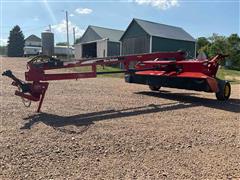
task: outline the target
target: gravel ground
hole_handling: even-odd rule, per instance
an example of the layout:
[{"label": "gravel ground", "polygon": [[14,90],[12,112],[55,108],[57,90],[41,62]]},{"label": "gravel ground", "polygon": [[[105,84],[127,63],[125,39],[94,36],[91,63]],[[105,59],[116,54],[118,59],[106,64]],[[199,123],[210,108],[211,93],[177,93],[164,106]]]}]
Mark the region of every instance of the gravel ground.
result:
[{"label": "gravel ground", "polygon": [[[1,93],[0,162],[0,179],[240,179],[240,135],[239,131],[240,125],[239,119],[240,103],[240,85],[232,85],[232,96],[228,102],[215,101],[215,94],[164,88],[159,92],[150,92],[147,86],[128,84],[122,79],[114,78],[103,78],[51,82],[40,114],[35,113],[37,106],[36,102],[29,108],[25,108],[18,97],[14,96],[14,87],[10,86],[11,80],[1,76]],[[22,78],[26,67],[26,59],[8,58],[2,58],[1,70],[10,69],[18,76]]]}]

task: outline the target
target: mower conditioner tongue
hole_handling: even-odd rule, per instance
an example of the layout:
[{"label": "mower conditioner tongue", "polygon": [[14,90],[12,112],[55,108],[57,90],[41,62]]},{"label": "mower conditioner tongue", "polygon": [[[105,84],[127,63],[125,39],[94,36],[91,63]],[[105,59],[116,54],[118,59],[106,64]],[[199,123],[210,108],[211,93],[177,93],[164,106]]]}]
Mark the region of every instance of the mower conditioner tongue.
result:
[{"label": "mower conditioner tongue", "polygon": [[[179,51],[181,52],[161,52],[145,54],[112,57],[106,58],[84,59],[69,61],[65,61],[44,55],[37,56],[31,59],[27,64],[28,70],[25,74],[25,82],[15,77],[10,69],[2,73],[3,76],[7,76],[13,80],[12,85],[19,88],[15,91],[15,95],[20,96],[26,107],[30,107],[31,101],[39,101],[37,112],[39,113],[50,81],[55,80],[77,79],[86,78],[94,78],[100,74],[125,73],[125,78],[126,82],[131,83],[143,84],[148,85],[151,90],[157,91],[162,87],[167,87],[185,89],[209,92],[214,92],[218,100],[228,100],[231,93],[231,87],[229,82],[217,79],[216,75],[219,66],[218,62],[226,57],[223,55],[218,55],[211,59],[199,60],[195,59],[185,60],[185,52]],[[87,72],[71,73],[46,73],[50,70],[78,67],[82,67],[85,66],[90,67],[91,71]],[[120,64],[120,63],[124,65],[124,69],[118,71],[108,72],[97,72],[97,66],[99,65],[103,66],[108,65]],[[134,68],[129,68],[133,61],[136,64]]]}]

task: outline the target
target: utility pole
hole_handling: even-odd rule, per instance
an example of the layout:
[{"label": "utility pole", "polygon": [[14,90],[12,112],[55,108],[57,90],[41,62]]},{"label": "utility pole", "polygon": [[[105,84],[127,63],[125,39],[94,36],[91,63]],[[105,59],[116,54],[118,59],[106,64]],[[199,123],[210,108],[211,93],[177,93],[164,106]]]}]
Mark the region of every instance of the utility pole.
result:
[{"label": "utility pole", "polygon": [[73,27],[73,46],[75,43],[75,27]]},{"label": "utility pole", "polygon": [[69,34],[68,21],[68,11],[66,11],[66,21],[67,35],[67,58],[69,61]]}]

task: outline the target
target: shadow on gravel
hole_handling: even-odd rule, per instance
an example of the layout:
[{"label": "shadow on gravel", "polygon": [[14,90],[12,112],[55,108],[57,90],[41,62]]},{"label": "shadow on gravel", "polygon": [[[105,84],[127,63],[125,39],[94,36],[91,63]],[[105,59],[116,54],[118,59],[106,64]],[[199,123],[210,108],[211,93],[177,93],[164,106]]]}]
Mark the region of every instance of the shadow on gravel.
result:
[{"label": "shadow on gravel", "polygon": [[190,103],[194,106],[202,106],[217,109],[231,112],[238,113],[240,112],[240,99],[231,99],[231,98],[227,101],[219,101],[215,99],[208,99],[195,96],[191,96],[195,94],[193,93],[166,93],[163,91],[158,92],[148,91],[144,91],[140,92],[136,92],[135,94],[139,94],[143,95],[156,97],[161,98],[178,101],[182,103]]},{"label": "shadow on gravel", "polygon": [[[195,94],[187,93],[169,93],[164,91],[156,92],[152,92],[145,91],[135,93],[138,94],[173,100],[178,102],[171,103],[158,105],[152,104],[146,106],[142,106],[117,110],[110,110],[95,112],[87,113],[71,116],[61,116],[52,114],[44,113],[40,113],[24,118],[24,120],[28,120],[21,129],[30,129],[35,124],[41,122],[58,130],[69,133],[81,133],[87,130],[91,124],[97,121],[110,120],[140,115],[146,114],[155,113],[166,111],[170,111],[179,109],[202,106],[231,112],[238,113],[240,112],[240,99],[231,99],[225,102],[214,100],[216,99],[207,99],[199,97],[191,96]],[[81,132],[71,131],[73,130],[62,129],[62,128],[71,125],[84,127]]]},{"label": "shadow on gravel", "polygon": [[[70,126],[68,125],[81,126],[85,126],[87,127],[97,121],[109,120],[140,115],[160,112],[181,109],[191,107],[195,106],[194,105],[190,103],[176,102],[175,103],[171,103],[159,105],[151,104],[146,106],[142,106],[131,108],[116,110],[99,111],[99,112],[86,113],[72,116],[60,116],[52,114],[45,113],[41,113],[29,116],[29,117],[24,118],[24,120],[28,120],[21,129],[31,129],[32,126],[37,123],[41,122],[58,130],[60,130],[59,127]],[[70,133],[75,133],[74,131],[70,131]],[[60,129],[62,130],[60,131],[66,131],[64,130]]]}]

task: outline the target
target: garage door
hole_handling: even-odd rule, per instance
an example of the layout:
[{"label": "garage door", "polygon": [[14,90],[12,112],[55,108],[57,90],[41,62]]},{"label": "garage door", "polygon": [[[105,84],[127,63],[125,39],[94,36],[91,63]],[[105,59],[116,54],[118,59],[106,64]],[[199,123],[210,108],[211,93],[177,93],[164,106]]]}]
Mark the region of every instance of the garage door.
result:
[{"label": "garage door", "polygon": [[93,43],[83,44],[82,47],[82,57],[87,58],[92,58],[97,57],[97,43],[95,42]]}]

